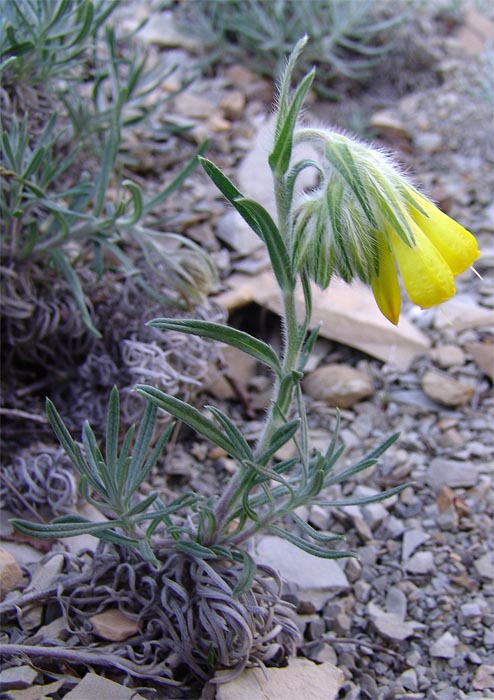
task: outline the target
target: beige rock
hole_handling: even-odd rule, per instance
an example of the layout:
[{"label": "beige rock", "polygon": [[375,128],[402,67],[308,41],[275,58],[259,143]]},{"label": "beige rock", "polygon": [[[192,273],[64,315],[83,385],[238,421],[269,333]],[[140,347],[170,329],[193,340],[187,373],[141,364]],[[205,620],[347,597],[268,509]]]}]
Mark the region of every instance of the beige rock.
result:
[{"label": "beige rock", "polygon": [[494,665],[482,665],[478,667],[472,683],[472,688],[475,690],[494,690]]},{"label": "beige rock", "polygon": [[234,64],[225,71],[225,74],[228,79],[235,87],[242,88],[256,82],[258,78],[255,73],[239,64]]},{"label": "beige rock", "polygon": [[444,303],[436,310],[434,321],[435,327],[439,329],[448,328],[457,331],[478,328],[486,328],[494,325],[494,310],[480,306],[475,300],[465,295],[461,296],[457,295]]},{"label": "beige rock", "polygon": [[[242,390],[246,392],[249,381],[255,376],[257,367],[257,362],[255,358],[231,346],[227,346],[222,349],[222,354],[225,364],[225,368],[221,370],[215,370],[211,375],[210,383],[208,388],[212,395],[219,399],[223,400],[236,398]],[[233,388],[235,384],[237,391]]]},{"label": "beige rock", "polygon": [[268,668],[263,671],[257,668],[245,670],[242,674],[232,681],[217,686],[216,700],[297,700],[304,697],[312,700],[335,700],[343,684],[344,676],[342,671],[328,662],[316,664],[306,658],[293,658],[287,668]]},{"label": "beige rock", "polygon": [[474,393],[474,388],[469,385],[457,380],[442,372],[431,370],[424,374],[421,383],[424,393],[430,398],[444,405],[451,406],[461,406],[467,404],[471,399]]},{"label": "beige rock", "polygon": [[180,114],[186,117],[193,118],[210,118],[213,114],[217,113],[217,107],[214,102],[212,102],[206,98],[189,92],[183,92],[174,98],[175,107]]},{"label": "beige rock", "polygon": [[370,125],[375,131],[384,136],[409,140],[411,139],[411,135],[406,126],[397,114],[389,110],[380,110],[371,117]]},{"label": "beige rock", "polygon": [[467,54],[472,54],[482,53],[487,43],[494,41],[494,23],[490,20],[476,8],[473,6],[466,10],[463,24],[460,28],[456,37]]},{"label": "beige rock", "polygon": [[311,397],[318,400],[323,400],[331,406],[336,406],[342,408],[349,408],[362,399],[372,395],[374,390],[371,378],[366,374],[352,367],[335,364],[321,366],[303,380],[303,386],[306,393]]},{"label": "beige rock", "polygon": [[119,609],[112,609],[95,615],[90,618],[95,634],[104,639],[111,641],[123,641],[135,635],[138,631],[138,626],[137,622],[127,617]]},{"label": "beige rock", "polygon": [[227,119],[235,120],[242,116],[246,102],[244,94],[239,90],[232,90],[225,95],[221,102],[221,107],[223,111],[224,115]]},{"label": "beige rock", "polygon": [[4,598],[6,594],[15,588],[22,578],[22,571],[13,555],[3,549],[0,549],[0,600]]},{"label": "beige rock", "polygon": [[465,354],[461,348],[455,345],[445,345],[432,349],[430,353],[433,360],[442,368],[446,368],[454,366],[463,365],[465,361]]},{"label": "beige rock", "polygon": [[465,347],[466,351],[472,356],[475,363],[493,382],[494,380],[494,343],[486,341],[482,342],[471,342],[466,344]]}]

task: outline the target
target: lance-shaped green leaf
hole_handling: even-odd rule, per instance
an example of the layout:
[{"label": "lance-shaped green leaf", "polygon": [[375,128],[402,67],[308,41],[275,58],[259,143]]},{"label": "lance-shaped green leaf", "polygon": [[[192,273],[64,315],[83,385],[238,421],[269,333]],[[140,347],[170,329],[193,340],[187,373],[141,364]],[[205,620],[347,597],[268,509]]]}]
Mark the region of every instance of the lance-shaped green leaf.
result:
[{"label": "lance-shaped green leaf", "polygon": [[244,219],[251,221],[251,226],[256,233],[264,240],[267,248],[273,270],[279,285],[283,291],[292,289],[295,285],[295,280],[291,274],[291,267],[289,255],[281,235],[275,223],[267,211],[257,202],[246,198],[245,198],[235,202],[235,206]]},{"label": "lance-shaped green leaf", "polygon": [[270,458],[294,436],[300,425],[300,420],[297,419],[292,421],[288,422],[276,429],[272,436],[268,447],[259,457],[258,462],[266,465]]},{"label": "lance-shaped green leaf", "polygon": [[[391,436],[357,463],[336,474],[330,478],[325,480],[325,486],[337,484],[342,482],[352,476],[372,466],[377,463],[380,456],[399,438],[400,434],[396,433]],[[337,460],[332,460],[333,464]],[[330,457],[327,453],[326,458]]]},{"label": "lance-shaped green leaf", "polygon": [[99,522],[94,522],[86,519],[81,516],[69,515],[57,519],[48,524],[36,523],[15,518],[10,521],[17,530],[25,534],[35,537],[49,539],[76,536],[83,534],[91,534],[99,537],[103,534],[110,534],[115,535],[124,540],[126,544],[135,544],[137,540],[112,532],[112,527],[123,527],[124,523],[118,520]]},{"label": "lance-shaped green leaf", "polygon": [[245,332],[230,327],[223,324],[208,321],[183,319],[159,318],[151,321],[146,325],[161,329],[177,331],[218,341],[239,349],[269,367],[279,375],[281,371],[281,366],[278,358],[271,346]]},{"label": "lance-shaped green leaf", "polygon": [[85,459],[79,446],[73,439],[60,416],[53,403],[48,398],[46,401],[46,410],[48,418],[56,436],[64,450],[81,476],[85,477],[94,489],[100,493],[104,491],[106,496],[106,491],[99,474],[94,472]]},{"label": "lance-shaped green leaf", "polygon": [[227,437],[237,450],[239,454],[242,454],[244,460],[249,460],[253,459],[253,456],[251,448],[238,428],[228,416],[219,409],[208,404],[205,408],[206,408],[212,413],[224,431]]},{"label": "lance-shaped green leaf", "polygon": [[213,550],[198,543],[193,541],[188,541],[183,540],[175,542],[175,548],[181,551],[192,557],[202,559],[206,559],[217,558],[217,554]]},{"label": "lance-shaped green leaf", "polygon": [[288,289],[294,286],[295,282],[291,278],[288,252],[278,229],[268,212],[258,203],[245,197],[216,165],[207,159],[201,158],[202,165],[210,178],[226,198],[237,210],[252,229],[266,245],[275,275],[282,289]]},{"label": "lance-shaped green leaf", "polygon": [[283,176],[288,169],[291,158],[293,146],[293,134],[302,105],[314,79],[315,73],[315,68],[305,76],[298,86],[295,92],[289,108],[283,123],[277,135],[274,147],[268,161],[273,173],[278,176]]},{"label": "lance-shaped green leaf", "polygon": [[357,557],[355,553],[348,551],[331,550],[319,545],[303,540],[302,538],[275,525],[271,525],[268,529],[271,532],[288,541],[304,551],[319,558],[332,559],[350,557]]},{"label": "lance-shaped green leaf", "polygon": [[232,593],[233,597],[238,597],[250,589],[254,580],[257,569],[257,566],[253,558],[245,551],[242,550],[238,552],[234,552],[234,559],[242,561],[243,566],[241,575]]},{"label": "lance-shaped green leaf", "polygon": [[244,459],[244,455],[238,449],[216,426],[212,421],[203,416],[199,410],[183,401],[167,394],[156,388],[144,385],[136,385],[136,391],[158,407],[163,409],[179,420],[183,421],[187,425],[223,449],[229,454],[240,461]]},{"label": "lance-shaped green leaf", "polygon": [[50,250],[50,257],[54,264],[64,276],[71,290],[85,324],[92,334],[99,338],[102,336],[93,324],[89,310],[84,297],[84,293],[79,279],[76,273],[69,263],[62,251],[57,249]]},{"label": "lance-shaped green leaf", "polygon": [[394,495],[398,494],[406,488],[414,484],[411,481],[374,495],[365,497],[351,497],[339,500],[312,501],[315,504],[327,507],[340,507],[352,505],[365,505],[382,501]]}]

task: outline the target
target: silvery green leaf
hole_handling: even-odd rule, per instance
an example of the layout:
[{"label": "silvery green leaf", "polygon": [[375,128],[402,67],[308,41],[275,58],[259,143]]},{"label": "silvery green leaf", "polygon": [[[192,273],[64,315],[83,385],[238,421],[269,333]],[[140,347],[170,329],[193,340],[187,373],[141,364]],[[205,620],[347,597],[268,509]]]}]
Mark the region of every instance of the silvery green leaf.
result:
[{"label": "silvery green leaf", "polygon": [[234,552],[235,559],[241,559],[243,564],[242,574],[232,593],[233,598],[238,597],[250,589],[254,580],[257,569],[257,566],[253,558],[245,551]]},{"label": "silvery green leaf", "polygon": [[271,525],[268,529],[271,532],[288,541],[307,553],[321,558],[332,559],[350,557],[356,557],[357,555],[349,551],[332,550],[316,544],[311,543],[294,534],[275,525]]},{"label": "silvery green leaf", "polygon": [[239,451],[215,424],[204,416],[199,410],[183,401],[167,394],[156,388],[144,385],[137,385],[135,388],[137,392],[143,396],[159,408],[163,409],[179,420],[183,421],[187,425],[223,449],[229,454],[240,461],[243,459],[243,453]]},{"label": "silvery green leaf", "polygon": [[285,117],[279,127],[277,126],[278,133],[276,133],[274,148],[268,159],[271,169],[276,176],[283,176],[289,168],[293,146],[293,133],[305,98],[313,82],[315,74],[315,69],[312,69],[302,80],[297,87]]},{"label": "silvery green leaf", "polygon": [[277,355],[269,345],[245,332],[225,325],[209,321],[165,318],[158,318],[151,321],[146,325],[161,329],[172,330],[207,338],[227,344],[240,350],[250,355],[279,374],[281,373],[281,366]]}]

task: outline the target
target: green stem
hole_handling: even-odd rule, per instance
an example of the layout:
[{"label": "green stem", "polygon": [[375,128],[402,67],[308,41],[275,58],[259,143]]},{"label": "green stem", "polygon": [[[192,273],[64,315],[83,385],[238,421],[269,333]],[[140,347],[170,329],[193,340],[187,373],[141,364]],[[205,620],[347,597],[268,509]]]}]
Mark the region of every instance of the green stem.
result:
[{"label": "green stem", "polygon": [[[265,419],[263,428],[254,453],[255,459],[259,459],[264,451],[269,447],[273,434],[290,410],[293,400],[293,395],[297,380],[294,375],[298,365],[303,339],[297,320],[295,293],[295,285],[290,284],[289,288],[281,289],[283,308],[282,314],[283,334],[282,366],[283,370],[281,379],[277,379],[274,387],[271,405]],[[221,536],[222,529],[229,520],[234,505],[242,495],[243,487],[244,470],[240,470],[232,478],[218,500],[215,508],[216,528],[217,536]],[[291,203],[285,176],[275,176],[275,194],[278,219],[278,227],[283,238],[286,242],[290,241],[292,223],[291,218]]]}]

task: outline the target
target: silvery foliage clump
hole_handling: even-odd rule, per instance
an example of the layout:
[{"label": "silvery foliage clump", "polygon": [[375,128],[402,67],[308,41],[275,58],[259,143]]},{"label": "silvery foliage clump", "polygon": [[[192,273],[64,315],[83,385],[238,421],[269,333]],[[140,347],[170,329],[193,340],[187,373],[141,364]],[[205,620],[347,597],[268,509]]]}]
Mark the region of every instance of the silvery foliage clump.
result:
[{"label": "silvery foliage clump", "polygon": [[[119,427],[119,395],[116,387],[111,391],[107,413],[105,448],[101,449],[88,422],[84,423],[81,445],[74,440],[51,401],[46,402],[49,420],[59,440],[80,475],[82,495],[108,518],[94,523],[78,515],[63,515],[45,526],[16,519],[13,524],[24,533],[40,537],[64,537],[89,533],[125,552],[125,547],[153,566],[162,583],[161,602],[167,612],[168,632],[192,674],[204,678],[221,668],[237,673],[248,664],[279,663],[295,649],[299,634],[281,597],[277,574],[258,565],[252,557],[251,544],[259,533],[273,533],[316,557],[337,558],[353,555],[341,547],[342,535],[318,532],[298,515],[299,507],[315,505],[325,508],[376,502],[399,492],[404,485],[370,497],[333,500],[325,496],[329,488],[372,466],[397,438],[395,434],[356,463],[338,470],[337,465],[344,449],[338,439],[338,420],[325,450],[309,450],[307,418],[301,384],[305,366],[317,337],[318,328],[310,333],[311,295],[308,272],[297,268],[289,253],[297,175],[307,167],[319,167],[312,161],[296,161],[293,156],[294,132],[304,100],[314,80],[314,71],[309,72],[292,91],[291,78],[295,63],[307,39],[298,42],[281,81],[273,148],[268,160],[273,174],[278,220],[274,221],[259,203],[244,196],[219,168],[209,160],[201,159],[205,172],[266,245],[283,301],[283,345],[279,355],[270,345],[245,332],[209,320],[160,318],[148,322],[153,327],[218,341],[249,354],[270,370],[274,378],[272,401],[255,445],[250,443],[229,416],[214,405],[202,411],[156,387],[139,383],[135,391],[147,401],[137,432],[132,426],[121,439]],[[174,428],[172,423],[155,437],[156,420],[161,409],[228,454],[236,464],[235,472],[214,498],[189,491],[167,501],[157,490],[140,495],[140,489],[159,460]],[[300,283],[305,299],[305,315],[299,320],[295,307],[295,288]],[[295,447],[295,457],[278,459],[279,450],[291,441]]]},{"label": "silvery foliage clump", "polygon": [[[123,274],[135,278],[141,290],[153,298],[186,310],[188,301],[200,302],[215,284],[216,274],[211,260],[195,242],[172,232],[159,230],[152,216],[181,185],[198,164],[197,155],[204,151],[205,143],[171,180],[157,192],[149,196],[135,180],[122,178],[124,135],[139,124],[149,126],[149,118],[189,85],[185,80],[175,91],[165,95],[160,87],[178,67],[161,60],[152,61],[133,41],[133,36],[120,37],[109,20],[119,0],[10,0],[2,5],[0,17],[0,169],[0,231],[1,311],[9,330],[5,337],[14,344],[19,337],[30,342],[44,332],[67,328],[66,316],[74,327],[71,338],[86,329],[99,338],[104,330],[95,324],[95,315],[84,282],[84,267],[90,263],[100,278],[108,272],[109,260],[117,261]],[[152,277],[135,263],[135,256],[129,255],[129,245],[139,251],[152,271]],[[50,276],[63,281],[62,298],[53,299]],[[160,138],[178,130],[163,122]],[[32,335],[25,328],[32,320]]]}]

